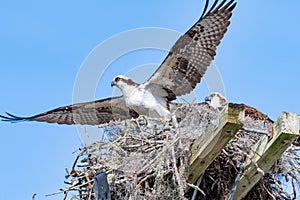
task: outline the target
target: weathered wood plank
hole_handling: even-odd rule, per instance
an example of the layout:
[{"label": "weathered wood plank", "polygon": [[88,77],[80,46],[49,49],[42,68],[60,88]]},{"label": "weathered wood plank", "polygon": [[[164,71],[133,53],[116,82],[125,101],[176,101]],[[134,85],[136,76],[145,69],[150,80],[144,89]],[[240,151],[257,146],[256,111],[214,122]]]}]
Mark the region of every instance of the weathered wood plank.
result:
[{"label": "weathered wood plank", "polygon": [[[274,124],[273,132],[273,138],[266,144],[266,138],[263,138],[263,142],[253,150],[257,150],[253,156],[253,159],[257,164],[261,170],[267,173],[277,160],[281,157],[285,150],[286,150],[299,134],[298,130],[299,126],[299,115],[283,112],[281,116],[278,118]],[[246,196],[246,195],[260,179],[264,175],[258,172],[256,167],[251,163],[247,164],[244,174],[241,178],[236,190],[236,192],[234,196],[234,200],[239,200]]]},{"label": "weathered wood plank", "polygon": [[220,153],[226,145],[234,136],[243,125],[244,111],[244,106],[237,104],[233,104],[229,103],[223,110],[220,114],[218,123],[216,127],[212,125],[205,134],[196,140],[192,147],[192,155],[190,159],[190,167],[188,179],[188,182],[192,183],[196,182],[199,177]]}]

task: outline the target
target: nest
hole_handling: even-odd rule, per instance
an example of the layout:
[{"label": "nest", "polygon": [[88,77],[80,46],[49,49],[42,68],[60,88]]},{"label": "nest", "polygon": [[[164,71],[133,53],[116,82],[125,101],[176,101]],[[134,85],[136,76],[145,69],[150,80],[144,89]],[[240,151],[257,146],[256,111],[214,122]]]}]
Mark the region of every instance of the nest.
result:
[{"label": "nest", "polygon": [[[209,126],[217,123],[219,112],[206,104],[184,105],[175,113],[182,120],[177,123],[164,122],[142,116],[138,119],[112,123],[102,128],[107,139],[99,141],[79,149],[77,157],[71,169],[67,170],[66,181],[67,187],[61,190],[65,194],[64,199],[96,199],[93,189],[93,178],[95,173],[102,170],[107,173],[112,199],[225,199],[230,196],[234,187],[237,183],[237,177],[241,175],[244,161],[251,156],[251,147],[260,141],[263,134],[272,131],[273,122],[255,118],[245,117],[244,127],[255,131],[240,130],[222,152],[206,170],[195,184],[188,182],[189,159],[191,155],[191,147],[194,141],[203,135]],[[281,159],[274,165],[269,173],[265,173],[263,177],[244,199],[295,199],[300,185],[299,175],[300,163],[298,152],[300,143],[296,142],[286,151]],[[189,116],[182,117],[182,113],[190,113]],[[288,183],[292,187],[285,187]]]}]

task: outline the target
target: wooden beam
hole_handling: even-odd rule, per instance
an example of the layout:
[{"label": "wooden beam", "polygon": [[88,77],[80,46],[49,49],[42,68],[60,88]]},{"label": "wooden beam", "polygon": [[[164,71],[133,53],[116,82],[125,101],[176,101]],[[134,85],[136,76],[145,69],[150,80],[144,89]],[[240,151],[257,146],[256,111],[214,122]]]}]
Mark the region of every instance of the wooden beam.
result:
[{"label": "wooden beam", "polygon": [[[266,138],[263,138],[262,142],[254,149],[256,151],[252,158],[257,164],[259,168],[267,173],[274,164],[282,155],[285,151],[296,138],[299,134],[299,115],[283,112],[281,116],[278,118],[274,124],[273,131],[273,138],[266,144]],[[234,196],[234,200],[239,200],[246,196],[247,194],[261,178],[263,174],[258,172],[257,167],[254,166],[253,163],[246,162],[247,164],[244,174],[241,178],[238,185]]]},{"label": "wooden beam", "polygon": [[206,132],[195,141],[191,149],[192,153],[190,160],[190,167],[188,179],[188,183],[194,183],[198,180],[200,176],[205,170],[221,152],[222,150],[227,144],[234,136],[243,125],[244,111],[244,106],[239,104],[235,104],[229,103],[223,110],[220,114],[218,122],[215,126],[211,125]]}]

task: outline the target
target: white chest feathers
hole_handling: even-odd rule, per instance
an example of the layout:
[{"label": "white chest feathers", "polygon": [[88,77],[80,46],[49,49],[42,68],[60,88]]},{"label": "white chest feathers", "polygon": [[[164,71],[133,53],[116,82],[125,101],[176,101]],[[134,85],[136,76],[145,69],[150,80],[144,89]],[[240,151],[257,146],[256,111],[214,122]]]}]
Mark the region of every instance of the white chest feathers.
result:
[{"label": "white chest feathers", "polygon": [[171,115],[168,109],[167,108],[167,104],[166,99],[161,97],[162,96],[156,96],[149,90],[142,85],[140,85],[140,86],[133,90],[132,91],[130,95],[124,95],[126,105],[137,112],[141,115],[144,115],[156,118],[170,119]]},{"label": "white chest feathers", "polygon": [[210,105],[214,108],[220,110],[222,110],[225,105],[227,104],[226,102],[226,98],[224,96],[217,92],[212,92],[214,93],[210,93],[205,99],[205,101],[209,102]]}]

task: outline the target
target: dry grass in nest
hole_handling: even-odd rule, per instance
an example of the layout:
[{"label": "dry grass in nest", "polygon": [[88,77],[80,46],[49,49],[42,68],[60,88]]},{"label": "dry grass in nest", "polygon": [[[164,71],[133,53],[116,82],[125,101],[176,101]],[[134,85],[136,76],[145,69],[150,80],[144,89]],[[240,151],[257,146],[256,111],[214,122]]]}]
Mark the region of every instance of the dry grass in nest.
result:
[{"label": "dry grass in nest", "polygon": [[[196,138],[201,137],[209,125],[216,123],[218,112],[206,104],[184,106],[177,112],[187,111],[191,114],[183,119],[178,125],[142,117],[135,120],[129,120],[124,122],[112,123],[102,129],[109,139],[97,142],[79,149],[77,157],[71,170],[67,170],[66,183],[68,187],[60,190],[65,194],[64,199],[95,199],[93,188],[93,177],[96,172],[102,170],[106,171],[110,185],[112,199],[191,199],[197,188],[198,192],[194,199],[223,199],[229,196],[235,183],[237,175],[241,172],[240,168],[250,154],[251,147],[260,140],[261,133],[240,131],[202,175],[196,187],[187,182],[189,166],[190,148]],[[300,185],[299,178],[300,163],[299,158],[299,143],[295,143],[274,166],[271,171],[264,176],[244,199],[292,199]],[[267,132],[272,128],[272,123],[261,120],[254,120],[246,116],[244,127]],[[291,187],[288,191],[283,188],[282,177],[289,180]]]}]

